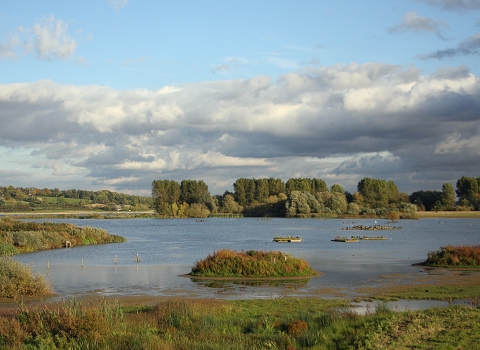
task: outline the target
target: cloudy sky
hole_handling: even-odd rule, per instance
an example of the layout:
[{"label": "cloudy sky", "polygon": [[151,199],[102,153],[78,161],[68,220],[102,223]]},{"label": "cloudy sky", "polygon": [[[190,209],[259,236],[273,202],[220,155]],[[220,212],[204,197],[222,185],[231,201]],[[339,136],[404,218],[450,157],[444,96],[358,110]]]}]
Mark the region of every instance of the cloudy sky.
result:
[{"label": "cloudy sky", "polygon": [[0,8],[0,186],[104,190],[149,196],[152,179],[203,179],[213,194],[223,194],[239,177],[262,178],[318,177],[330,184],[338,183],[352,193],[363,176],[395,181],[400,191],[439,190],[445,181],[454,184],[462,175],[480,177],[480,0],[346,0],[338,1],[298,0],[217,0],[195,1],[105,0],[59,1],[7,0]]}]

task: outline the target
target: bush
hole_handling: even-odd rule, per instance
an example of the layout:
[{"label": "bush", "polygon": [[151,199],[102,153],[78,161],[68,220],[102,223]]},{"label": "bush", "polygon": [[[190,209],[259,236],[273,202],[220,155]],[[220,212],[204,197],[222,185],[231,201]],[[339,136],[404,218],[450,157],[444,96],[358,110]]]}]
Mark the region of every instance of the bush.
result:
[{"label": "bush", "polygon": [[475,246],[451,246],[441,247],[440,250],[436,251],[429,252],[427,260],[425,262],[426,265],[437,266],[458,266],[473,267],[480,266],[480,246],[479,245]]},{"label": "bush", "polygon": [[40,275],[33,274],[30,267],[22,264],[20,262],[16,261],[9,257],[0,257],[0,298],[12,298],[20,296],[45,295],[48,295],[53,293],[52,289],[49,283]]}]

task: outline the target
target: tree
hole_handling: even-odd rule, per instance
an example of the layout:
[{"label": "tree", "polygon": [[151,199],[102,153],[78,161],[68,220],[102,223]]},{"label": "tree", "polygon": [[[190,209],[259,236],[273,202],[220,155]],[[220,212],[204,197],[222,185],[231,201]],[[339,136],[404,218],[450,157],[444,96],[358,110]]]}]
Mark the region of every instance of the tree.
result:
[{"label": "tree", "polygon": [[315,178],[313,179],[312,180],[312,194],[316,194],[318,192],[324,192],[328,191],[328,187],[326,182],[324,180]]},{"label": "tree", "polygon": [[453,187],[450,183],[446,183],[442,185],[442,189],[441,200],[443,207],[447,210],[449,210],[453,209],[455,203],[456,197],[455,192]]},{"label": "tree", "polygon": [[326,207],[339,214],[345,213],[347,210],[347,206],[348,206],[346,198],[344,194],[342,193],[337,192],[333,192],[331,197],[329,198],[325,204],[325,208]]},{"label": "tree", "polygon": [[269,195],[269,188],[268,179],[264,178],[265,179],[256,179],[255,182],[255,200],[256,200],[261,203],[265,203]]},{"label": "tree", "polygon": [[230,194],[226,194],[223,199],[223,205],[221,209],[222,212],[227,213],[238,214],[242,213],[243,209],[242,205],[241,207],[236,201],[235,203],[234,197]]},{"label": "tree", "polygon": [[457,180],[456,187],[456,193],[459,198],[459,201],[467,200],[473,207],[478,207],[479,197],[479,187],[480,189],[479,181],[480,178],[467,177],[463,176],[461,179]]},{"label": "tree", "polygon": [[171,206],[173,203],[180,204],[180,187],[177,181],[171,180],[156,180],[152,182],[152,195],[155,209],[157,213],[163,216],[169,216],[173,215]]},{"label": "tree", "polygon": [[338,184],[334,184],[330,187],[330,191],[333,195],[333,193],[339,193],[344,194],[345,192],[342,186]]},{"label": "tree", "polygon": [[308,199],[306,195],[300,191],[292,191],[289,198],[286,202],[286,214],[291,217],[295,216],[299,214],[310,214],[310,208],[308,204]]}]

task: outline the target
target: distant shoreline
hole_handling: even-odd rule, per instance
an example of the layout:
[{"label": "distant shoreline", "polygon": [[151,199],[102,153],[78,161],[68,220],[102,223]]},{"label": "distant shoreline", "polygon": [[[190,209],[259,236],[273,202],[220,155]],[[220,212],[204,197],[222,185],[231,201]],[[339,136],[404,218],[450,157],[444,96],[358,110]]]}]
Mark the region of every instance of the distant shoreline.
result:
[{"label": "distant shoreline", "polygon": [[[77,218],[88,219],[105,218],[109,219],[122,218],[151,218],[157,215],[154,210],[142,211],[133,211],[129,212],[125,211],[84,210],[67,210],[63,211],[55,210],[54,211],[22,212],[0,212],[0,217],[6,216],[10,216],[30,218],[54,218],[58,217],[67,218]],[[419,219],[428,218],[480,218],[480,211],[419,211],[418,214]],[[367,216],[369,217],[357,216],[348,216],[349,219],[354,219],[358,220],[365,219],[382,219],[381,217]],[[345,219],[341,214],[335,219]]]}]

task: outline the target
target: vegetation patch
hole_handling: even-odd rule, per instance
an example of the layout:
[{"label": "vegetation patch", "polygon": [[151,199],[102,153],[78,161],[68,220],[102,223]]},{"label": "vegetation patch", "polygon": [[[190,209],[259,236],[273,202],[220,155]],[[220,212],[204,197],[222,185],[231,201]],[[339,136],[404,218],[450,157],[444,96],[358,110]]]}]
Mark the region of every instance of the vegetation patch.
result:
[{"label": "vegetation patch", "polygon": [[232,250],[223,249],[213,253],[203,260],[197,261],[190,273],[191,276],[211,277],[258,278],[293,277],[302,277],[315,276],[316,272],[311,268],[307,262],[302,259],[293,257],[280,251],[277,252],[273,251],[270,252],[253,250],[237,252]]},{"label": "vegetation patch", "polygon": [[29,309],[22,305],[16,315],[0,316],[0,348],[78,349],[293,349],[467,349],[477,349],[480,342],[480,309],[469,307],[454,307],[416,311],[394,312],[385,307],[363,316],[347,310],[348,301],[333,300],[285,298],[287,299],[251,300],[174,299],[160,302],[152,307],[123,308],[118,301],[111,302],[104,299],[94,300],[87,304],[74,300]]},{"label": "vegetation patch", "polygon": [[480,244],[475,246],[451,246],[441,247],[440,250],[434,251],[428,253],[428,257],[424,264],[428,266],[445,267],[480,267]]},{"label": "vegetation patch", "polygon": [[60,248],[70,246],[95,244],[124,242],[127,241],[123,237],[109,234],[106,230],[90,227],[79,227],[68,223],[34,222],[28,222],[7,217],[0,219],[0,256],[43,250]]},{"label": "vegetation patch", "polygon": [[49,295],[54,293],[49,283],[45,280],[43,276],[39,275],[33,273],[30,267],[23,264],[8,257],[0,257],[0,298],[15,298],[23,296],[28,296]]}]

